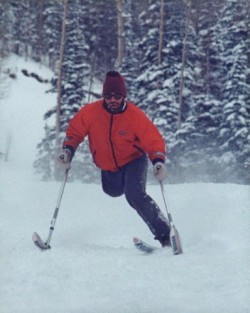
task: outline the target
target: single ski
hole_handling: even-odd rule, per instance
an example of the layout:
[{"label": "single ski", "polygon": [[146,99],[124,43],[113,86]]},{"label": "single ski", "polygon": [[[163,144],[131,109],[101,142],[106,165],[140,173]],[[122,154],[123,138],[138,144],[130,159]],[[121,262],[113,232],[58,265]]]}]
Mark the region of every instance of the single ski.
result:
[{"label": "single ski", "polygon": [[159,249],[158,247],[152,246],[148,244],[140,239],[136,237],[134,237],[133,240],[135,247],[142,252],[149,253],[155,252],[154,251]]}]

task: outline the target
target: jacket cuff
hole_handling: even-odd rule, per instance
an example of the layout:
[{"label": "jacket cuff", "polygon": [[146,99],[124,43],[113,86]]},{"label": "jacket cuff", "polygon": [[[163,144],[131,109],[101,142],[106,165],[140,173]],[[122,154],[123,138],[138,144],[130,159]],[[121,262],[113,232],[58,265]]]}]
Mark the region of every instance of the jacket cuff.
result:
[{"label": "jacket cuff", "polygon": [[164,163],[164,160],[161,158],[156,158],[152,160],[152,164],[154,165],[158,162]]},{"label": "jacket cuff", "polygon": [[72,159],[75,153],[75,149],[73,147],[68,145],[64,145],[63,148],[63,150],[66,149],[70,150],[71,154],[71,159]]}]

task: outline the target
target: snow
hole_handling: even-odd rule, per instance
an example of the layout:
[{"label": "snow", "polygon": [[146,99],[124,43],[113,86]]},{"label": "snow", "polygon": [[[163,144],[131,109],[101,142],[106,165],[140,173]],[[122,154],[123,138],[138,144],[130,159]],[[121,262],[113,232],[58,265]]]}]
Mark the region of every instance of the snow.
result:
[{"label": "snow", "polygon": [[[56,103],[56,95],[43,93],[49,87],[21,74],[20,70],[25,66],[31,71],[38,71],[41,76],[52,74],[34,63],[13,58],[9,61],[18,67],[17,79],[12,81],[9,97],[0,100],[1,126],[1,148],[3,152],[7,133],[13,134],[8,163],[0,160],[1,179],[0,183],[1,213],[0,228],[1,263],[0,304],[2,313],[169,313],[249,313],[250,301],[250,236],[250,193],[249,186],[230,184],[220,184],[204,183],[195,184],[165,185],[166,196],[177,228],[182,238],[184,253],[175,257],[169,249],[160,249],[149,255],[142,254],[133,247],[132,240],[133,236],[137,236],[153,245],[158,245],[147,228],[123,197],[114,199],[109,197],[102,192],[100,185],[75,183],[67,183],[51,243],[52,249],[44,252],[36,248],[31,240],[32,234],[35,230],[45,241],[47,237],[61,182],[42,182],[34,175],[32,166],[36,153],[35,147],[43,135],[43,114]],[[159,185],[149,185],[148,191],[165,211]]]}]

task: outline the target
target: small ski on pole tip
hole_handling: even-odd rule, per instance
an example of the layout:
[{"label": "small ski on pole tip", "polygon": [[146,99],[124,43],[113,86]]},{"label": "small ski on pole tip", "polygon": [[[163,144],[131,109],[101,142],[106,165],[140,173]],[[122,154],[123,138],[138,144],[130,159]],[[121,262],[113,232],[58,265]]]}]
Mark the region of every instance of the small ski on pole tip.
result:
[{"label": "small ski on pole tip", "polygon": [[56,206],[54,212],[53,217],[51,221],[48,237],[46,241],[44,242],[39,235],[35,232],[34,233],[33,232],[32,239],[34,243],[39,249],[43,251],[47,250],[51,248],[50,243],[55,226],[56,221],[59,210],[59,209],[63,194],[67,179],[68,175],[69,169],[66,169],[65,172],[64,179],[61,185],[60,190],[58,197]]},{"label": "small ski on pole tip", "polygon": [[168,208],[167,203],[165,198],[163,182],[161,180],[160,182],[161,190],[164,203],[170,225],[170,240],[174,256],[175,255],[182,254],[183,252],[182,246],[179,233],[173,222],[172,216]]},{"label": "small ski on pole tip", "polygon": [[41,239],[41,238],[35,231],[32,236],[32,239],[35,245],[42,251],[44,251],[51,248],[50,245],[49,245]]},{"label": "small ski on pole tip", "polygon": [[170,236],[170,240],[174,256],[175,255],[181,254],[183,253],[181,241],[178,231],[174,225],[171,226]]}]

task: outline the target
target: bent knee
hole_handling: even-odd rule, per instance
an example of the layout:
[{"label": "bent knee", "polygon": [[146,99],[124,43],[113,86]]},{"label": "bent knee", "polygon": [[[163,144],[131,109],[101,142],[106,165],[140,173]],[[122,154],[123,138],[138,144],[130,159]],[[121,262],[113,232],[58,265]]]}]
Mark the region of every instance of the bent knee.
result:
[{"label": "bent knee", "polygon": [[116,190],[109,188],[107,188],[103,186],[102,188],[105,193],[112,197],[118,197],[122,195],[123,195],[123,190]]}]

